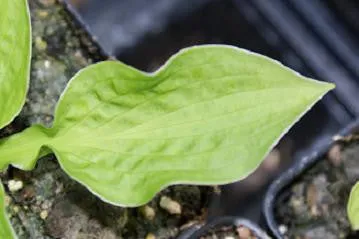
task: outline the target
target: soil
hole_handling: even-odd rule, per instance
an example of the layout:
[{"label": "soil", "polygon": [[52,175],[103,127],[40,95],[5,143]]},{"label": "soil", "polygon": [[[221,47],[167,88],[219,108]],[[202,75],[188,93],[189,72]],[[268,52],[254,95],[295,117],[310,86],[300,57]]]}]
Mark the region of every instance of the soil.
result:
[{"label": "soil", "polygon": [[276,213],[277,219],[280,224],[279,229],[285,238],[306,239],[327,239],[350,238],[359,238],[355,233],[351,231],[346,212],[346,206],[351,188],[359,178],[359,142],[357,136],[352,136],[333,145],[326,155],[314,164],[311,168],[306,171],[292,184],[278,196],[276,204]]},{"label": "soil", "polygon": [[[178,185],[165,189],[146,205],[138,208],[126,208],[116,207],[103,202],[93,195],[78,183],[70,179],[60,168],[56,160],[52,155],[39,160],[35,170],[27,172],[10,167],[7,172],[0,174],[1,179],[5,186],[6,191],[7,211],[19,239],[43,239],[53,238],[86,239],[97,238],[101,239],[124,238],[173,238],[194,223],[202,223],[206,214],[207,204],[213,192],[213,187],[186,186]],[[25,106],[20,115],[11,125],[0,131],[0,138],[22,130],[32,124],[39,123],[49,126],[52,122],[55,104],[69,79],[80,69],[94,62],[108,58],[84,31],[76,27],[74,20],[61,3],[55,0],[30,0],[30,4],[32,20],[33,40],[32,64],[30,89]]]}]

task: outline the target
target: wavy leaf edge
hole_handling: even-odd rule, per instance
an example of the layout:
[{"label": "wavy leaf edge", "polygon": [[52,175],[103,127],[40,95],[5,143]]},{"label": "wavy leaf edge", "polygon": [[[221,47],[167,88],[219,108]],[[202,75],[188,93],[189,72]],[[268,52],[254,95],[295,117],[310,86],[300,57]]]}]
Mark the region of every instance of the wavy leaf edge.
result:
[{"label": "wavy leaf edge", "polygon": [[[275,63],[282,68],[289,71],[304,80],[314,82],[318,84],[322,84],[326,87],[326,91],[311,104],[297,117],[295,121],[290,124],[276,139],[268,149],[261,161],[259,161],[255,167],[250,170],[247,174],[232,180],[214,181],[215,182],[203,181],[205,182],[197,181],[171,181],[161,185],[160,187],[150,193],[152,196],[147,196],[143,201],[132,204],[130,203],[123,203],[116,201],[109,200],[94,190],[80,179],[67,170],[63,163],[61,157],[55,148],[49,144],[43,143],[39,144],[38,147],[35,158],[30,162],[24,165],[13,162],[9,163],[16,167],[25,170],[30,170],[34,168],[38,158],[51,152],[54,153],[62,169],[72,178],[87,188],[91,192],[105,202],[115,205],[125,207],[136,207],[144,204],[148,202],[160,191],[169,186],[181,184],[202,185],[211,185],[215,184],[220,185],[235,182],[244,179],[254,171],[279,141],[288,131],[306,112],[312,108],[314,104],[324,96],[326,92],[334,88],[334,84],[314,80],[303,76],[297,72],[285,66],[278,61],[257,53],[252,52],[248,50],[232,46],[217,44],[212,44],[210,45],[202,45],[190,47],[183,49],[169,58],[169,60],[156,71],[149,73],[141,71],[117,61],[105,61],[93,64],[79,71],[72,77],[59,99],[55,111],[55,122],[59,106],[61,103],[68,90],[80,75],[85,71],[109,62],[114,63],[138,72],[145,76],[151,77],[155,77],[163,71],[178,57],[187,52],[195,50],[199,48],[219,48],[217,47],[229,48],[248,55],[256,56]],[[25,132],[35,127],[41,127],[45,138],[51,137],[48,133],[52,128],[46,128],[40,125],[35,125],[25,130]]]},{"label": "wavy leaf edge", "polygon": [[5,121],[0,125],[0,129],[11,123],[15,118],[21,111],[26,101],[26,95],[29,89],[30,83],[31,60],[32,54],[32,36],[31,38],[32,33],[31,18],[30,14],[30,10],[27,0],[20,0],[24,2],[25,2],[26,8],[27,18],[29,30],[29,35],[30,35],[28,44],[29,50],[27,58],[28,63],[26,72],[27,77],[26,78],[26,84],[23,86],[25,87],[24,91],[25,93],[22,98],[21,103],[20,103],[17,111],[12,114],[13,115],[7,118],[9,119]]}]

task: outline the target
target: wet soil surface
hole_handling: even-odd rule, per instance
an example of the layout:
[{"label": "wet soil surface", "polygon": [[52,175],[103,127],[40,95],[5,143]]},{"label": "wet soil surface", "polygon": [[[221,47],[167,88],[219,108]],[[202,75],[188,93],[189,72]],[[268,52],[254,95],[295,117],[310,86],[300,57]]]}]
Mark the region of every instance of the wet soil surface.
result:
[{"label": "wet soil surface", "polygon": [[283,191],[279,196],[277,200],[276,210],[277,218],[280,224],[279,229],[285,238],[306,239],[327,239],[350,238],[359,238],[351,231],[346,212],[346,206],[351,188],[359,178],[359,141],[354,136],[347,140],[336,143],[328,152],[327,155],[322,158],[309,169],[288,188]]},{"label": "wet soil surface", "polygon": [[[137,208],[126,208],[116,207],[101,201],[82,186],[67,176],[60,168],[55,158],[51,156],[39,160],[35,170],[28,172],[21,171],[10,167],[8,171],[0,175],[7,193],[6,197],[8,214],[19,238],[29,239],[52,238],[86,239],[139,238],[155,239],[162,238],[173,238],[193,223],[203,222],[206,212],[207,204],[213,192],[212,187],[184,186],[173,186],[164,190],[145,206]],[[33,37],[33,49],[31,79],[30,89],[25,106],[20,115],[12,124],[0,131],[0,138],[22,130],[32,124],[39,123],[49,126],[53,119],[53,113],[56,103],[68,80],[80,69],[94,62],[107,58],[86,34],[75,26],[72,18],[60,3],[54,0],[29,0],[31,10]]]}]

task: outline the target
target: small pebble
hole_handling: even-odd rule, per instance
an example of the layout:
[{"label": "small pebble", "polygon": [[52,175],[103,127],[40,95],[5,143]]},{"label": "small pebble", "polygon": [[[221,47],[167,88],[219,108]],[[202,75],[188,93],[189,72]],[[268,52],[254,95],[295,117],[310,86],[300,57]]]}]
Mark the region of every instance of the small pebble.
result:
[{"label": "small pebble", "polygon": [[145,218],[151,221],[154,219],[156,214],[154,209],[150,206],[146,205],[144,206],[140,209],[141,211],[141,212]]},{"label": "small pebble", "polygon": [[14,212],[17,213],[20,211],[20,210],[18,206],[14,206],[13,209]]},{"label": "small pebble", "polygon": [[50,208],[51,206],[51,202],[47,200],[45,201],[41,204],[41,209],[46,210]]},{"label": "small pebble", "polygon": [[63,190],[63,184],[61,183],[59,183],[56,188],[55,193],[58,194],[62,192]]},{"label": "small pebble", "polygon": [[338,166],[341,164],[341,146],[337,144],[333,145],[335,146],[332,146],[328,153],[328,158],[329,160],[332,164],[333,165],[337,167]]},{"label": "small pebble", "polygon": [[237,228],[237,232],[240,239],[247,239],[251,237],[251,231],[246,227],[240,226],[242,227]]},{"label": "small pebble", "polygon": [[38,11],[37,13],[40,18],[44,18],[48,17],[49,13],[46,11]]},{"label": "small pebble", "polygon": [[152,233],[148,233],[145,238],[146,239],[156,239],[156,236]]},{"label": "small pebble", "polygon": [[10,197],[7,195],[6,194],[4,198],[5,206],[9,206],[12,200],[11,197]]},{"label": "small pebble", "polygon": [[281,224],[278,228],[279,232],[283,235],[287,233],[288,229],[286,225]]},{"label": "small pebble", "polygon": [[46,40],[45,42],[41,37],[36,37],[35,40],[35,47],[39,50],[44,51],[42,50],[46,50],[47,46]]},{"label": "small pebble", "polygon": [[292,199],[291,197],[290,204],[293,208],[297,208],[302,206],[303,203],[302,202],[300,199],[296,198],[293,197]]},{"label": "small pebble", "polygon": [[164,196],[162,196],[160,200],[160,207],[165,210],[171,214],[181,214],[181,205],[177,202],[168,197]]},{"label": "small pebble", "polygon": [[317,194],[318,196],[316,185],[312,184],[310,184],[307,189],[306,195],[306,199],[307,203],[310,207],[315,206],[317,202]]},{"label": "small pebble", "polygon": [[20,180],[9,180],[8,183],[8,187],[10,191],[11,192],[15,192],[21,190],[23,187],[23,182]]},{"label": "small pebble", "polygon": [[317,205],[314,205],[310,207],[310,212],[313,217],[317,217],[321,214],[320,213],[318,209]]},{"label": "small pebble", "polygon": [[214,185],[213,188],[215,194],[220,195],[221,194],[221,190],[220,186],[216,185]]},{"label": "small pebble", "polygon": [[44,210],[40,212],[40,218],[44,220],[48,217],[48,211]]},{"label": "small pebble", "polygon": [[50,68],[51,64],[52,63],[48,60],[45,60],[44,63],[45,68]]}]

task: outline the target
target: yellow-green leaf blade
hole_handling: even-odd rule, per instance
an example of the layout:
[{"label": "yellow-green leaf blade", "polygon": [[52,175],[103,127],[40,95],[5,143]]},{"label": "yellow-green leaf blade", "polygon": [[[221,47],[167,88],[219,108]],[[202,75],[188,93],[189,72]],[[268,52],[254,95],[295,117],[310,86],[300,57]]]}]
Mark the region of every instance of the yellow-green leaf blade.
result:
[{"label": "yellow-green leaf blade", "polygon": [[11,164],[16,167],[23,170],[29,170],[33,169],[35,165],[38,158],[49,153],[48,149],[44,147],[49,140],[49,136],[47,134],[48,129],[40,125],[33,125],[20,133],[4,139],[0,139],[0,171],[4,170]]},{"label": "yellow-green leaf blade", "polygon": [[244,177],[254,170],[280,137],[292,124],[333,86],[307,79],[267,58],[235,48],[216,46],[202,46],[183,51],[171,59],[162,70],[152,75],[148,75],[114,62],[101,63],[79,73],[73,80],[57,109],[54,133],[59,136],[51,145],[66,172],[74,178],[86,185],[89,189],[104,199],[113,203],[132,206],[144,203],[163,187],[173,183],[212,184],[229,183]]},{"label": "yellow-green leaf blade", "polygon": [[2,183],[0,182],[0,238],[9,239],[16,238],[16,237],[8,219],[6,215],[5,200],[5,195]]},{"label": "yellow-green leaf blade", "polygon": [[[284,133],[317,101],[334,86],[306,78],[266,57],[233,47],[215,45],[189,48],[172,57],[162,69],[152,74],[144,73],[118,62],[104,62],[90,66],[79,72],[71,81],[60,100],[55,113],[54,127],[47,131],[42,129],[44,137],[34,145],[30,155],[37,155],[40,145],[46,145],[55,153],[62,167],[68,174],[104,200],[118,205],[135,206],[146,203],[160,190],[166,186],[179,183],[207,185],[229,183],[243,178],[253,171]],[[35,130],[12,140],[8,147],[35,133]]]},{"label": "yellow-green leaf blade", "polygon": [[[0,0],[0,87],[0,129],[12,121],[15,116],[19,113],[25,101],[28,85],[30,68],[31,48],[31,32],[29,11],[26,0]],[[0,238],[15,238],[15,235],[7,218],[5,213],[4,194],[3,188],[0,181]],[[2,165],[4,159],[0,157],[0,165]]]},{"label": "yellow-green leaf blade", "polygon": [[8,124],[19,112],[25,101],[25,98],[28,87],[31,51],[31,32],[29,12],[26,0],[0,0],[0,83],[0,128]]},{"label": "yellow-green leaf blade", "polygon": [[353,230],[359,230],[359,182],[357,182],[353,187],[350,194],[349,199],[347,206],[347,212],[349,220],[350,223]]}]

